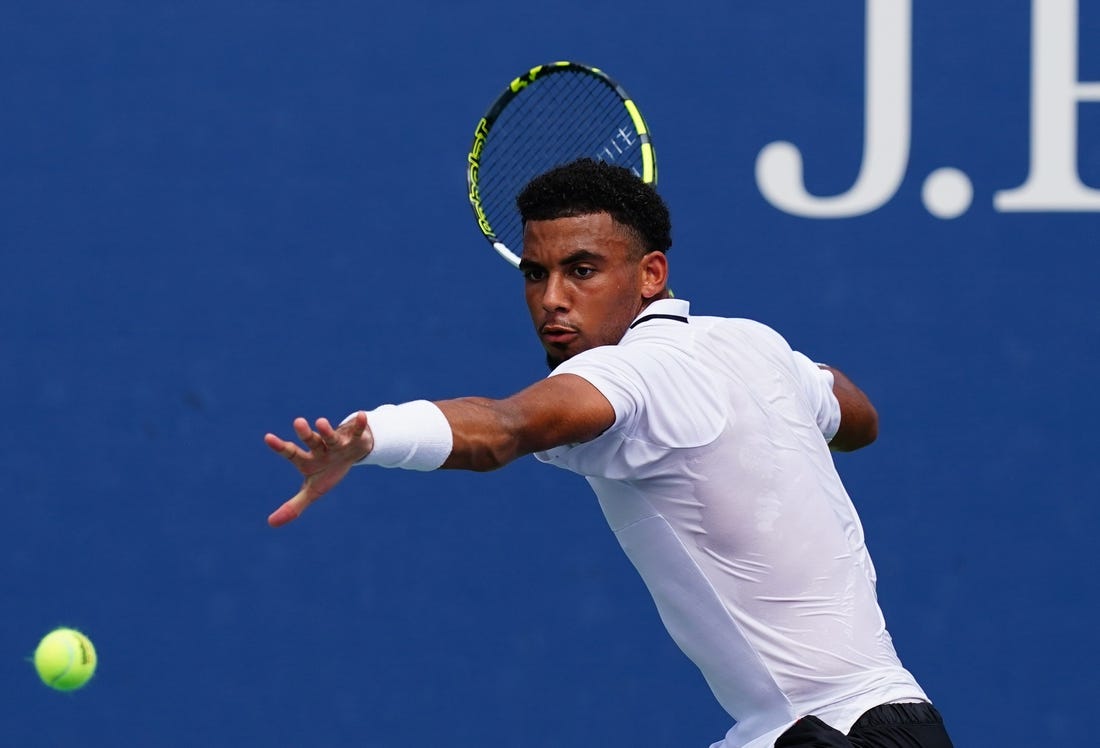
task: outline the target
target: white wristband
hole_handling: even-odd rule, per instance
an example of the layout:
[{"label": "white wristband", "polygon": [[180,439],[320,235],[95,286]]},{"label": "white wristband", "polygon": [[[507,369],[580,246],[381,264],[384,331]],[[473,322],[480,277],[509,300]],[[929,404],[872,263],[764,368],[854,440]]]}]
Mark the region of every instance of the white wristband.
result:
[{"label": "white wristband", "polygon": [[[430,471],[440,468],[452,451],[453,437],[450,425],[442,411],[432,401],[418,400],[397,405],[386,404],[367,412],[368,426],[374,438],[374,448],[358,464],[423,471]],[[351,414],[344,422],[354,418],[356,414]]]}]

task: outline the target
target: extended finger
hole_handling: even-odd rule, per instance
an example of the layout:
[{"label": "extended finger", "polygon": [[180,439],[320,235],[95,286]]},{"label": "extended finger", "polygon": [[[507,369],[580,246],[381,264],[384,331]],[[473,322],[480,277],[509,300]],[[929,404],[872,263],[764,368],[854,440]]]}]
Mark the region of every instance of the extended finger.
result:
[{"label": "extended finger", "polygon": [[285,457],[289,460],[294,461],[305,454],[304,452],[293,443],[282,439],[274,434],[269,433],[264,436],[265,443],[274,451]]},{"label": "extended finger", "polygon": [[310,427],[309,422],[304,418],[300,417],[293,420],[293,428],[297,436],[304,442],[309,440],[314,433]]},{"label": "extended finger", "polygon": [[366,413],[362,411],[358,411],[343,422],[340,427],[350,427],[351,431],[352,437],[357,439],[365,430],[367,423],[367,418]]},{"label": "extended finger", "polygon": [[322,417],[317,419],[315,423],[316,430],[324,444],[331,447],[336,441],[336,433],[328,420]]},{"label": "extended finger", "polygon": [[304,488],[297,494],[274,511],[268,518],[268,524],[272,527],[280,527],[298,518],[302,513],[316,497],[311,498]]},{"label": "extended finger", "polygon": [[308,421],[302,417],[294,420],[294,428],[295,432],[299,438],[305,445],[311,449],[323,449],[327,446],[321,436],[310,428]]}]

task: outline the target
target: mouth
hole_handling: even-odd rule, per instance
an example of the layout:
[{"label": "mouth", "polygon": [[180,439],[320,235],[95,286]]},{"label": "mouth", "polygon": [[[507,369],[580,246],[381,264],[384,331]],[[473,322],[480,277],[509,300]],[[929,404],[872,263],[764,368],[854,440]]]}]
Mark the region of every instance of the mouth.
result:
[{"label": "mouth", "polygon": [[545,324],[539,328],[539,335],[546,345],[559,346],[567,345],[577,337],[579,333],[576,329],[564,325],[556,324]]}]

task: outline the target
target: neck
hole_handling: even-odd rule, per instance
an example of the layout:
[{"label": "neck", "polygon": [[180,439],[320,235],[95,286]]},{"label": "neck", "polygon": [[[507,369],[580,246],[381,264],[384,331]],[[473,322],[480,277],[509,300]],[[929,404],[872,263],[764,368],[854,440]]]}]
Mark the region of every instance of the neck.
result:
[{"label": "neck", "polygon": [[667,287],[666,287],[652,297],[642,300],[642,304],[639,310],[639,314],[656,301],[670,298],[674,298],[672,294]]}]

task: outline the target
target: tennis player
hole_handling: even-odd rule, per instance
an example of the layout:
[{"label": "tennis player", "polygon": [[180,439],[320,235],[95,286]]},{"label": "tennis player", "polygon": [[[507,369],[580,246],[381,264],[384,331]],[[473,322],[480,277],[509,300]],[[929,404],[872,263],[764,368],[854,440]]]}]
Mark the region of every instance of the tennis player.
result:
[{"label": "tennis player", "polygon": [[304,474],[302,489],[268,518],[274,527],[291,521],[359,464],[422,470],[445,468],[490,471],[526,454],[587,477],[612,530],[647,585],[669,634],[696,665],[735,724],[713,748],[824,746],[946,748],[952,745],[938,712],[896,655],[875,595],[876,578],[858,516],[836,471],[829,450],[858,450],[877,436],[877,414],[865,395],[842,373],[792,350],[778,333],[756,321],[691,315],[688,301],[672,298],[667,289],[670,222],[666,206],[653,188],[619,167],[582,159],[533,179],[516,200],[525,224],[521,268],[528,308],[552,370],[550,376],[503,400],[472,397],[435,402],[422,400],[357,412],[335,428],[326,420],[295,419],[294,431],[306,448],[268,433],[264,441]]}]

